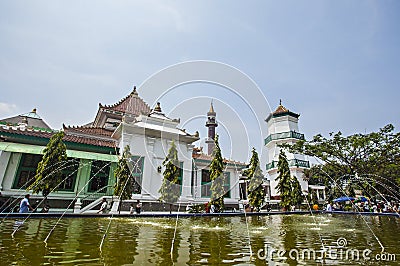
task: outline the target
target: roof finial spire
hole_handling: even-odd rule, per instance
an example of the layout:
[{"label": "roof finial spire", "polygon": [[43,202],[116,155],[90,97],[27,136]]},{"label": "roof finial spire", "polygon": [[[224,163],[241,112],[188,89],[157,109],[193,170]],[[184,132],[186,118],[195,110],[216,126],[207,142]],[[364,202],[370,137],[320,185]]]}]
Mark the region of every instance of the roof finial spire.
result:
[{"label": "roof finial spire", "polygon": [[136,95],[138,95],[137,90],[135,85],[131,94],[134,95],[138,96]]},{"label": "roof finial spire", "polygon": [[279,105],[282,105],[282,100],[280,98]]},{"label": "roof finial spire", "polygon": [[154,109],[155,112],[160,112],[161,113],[162,112],[160,104],[160,102],[157,102],[157,104],[155,108]]},{"label": "roof finial spire", "polygon": [[208,113],[215,113],[213,106],[213,99],[211,100],[210,109]]}]

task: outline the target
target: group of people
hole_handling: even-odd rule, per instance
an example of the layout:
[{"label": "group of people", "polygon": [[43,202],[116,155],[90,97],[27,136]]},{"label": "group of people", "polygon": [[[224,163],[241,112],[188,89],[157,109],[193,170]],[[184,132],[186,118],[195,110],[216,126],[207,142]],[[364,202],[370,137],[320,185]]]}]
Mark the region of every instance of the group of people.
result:
[{"label": "group of people", "polygon": [[375,202],[370,202],[366,201],[368,202],[360,202],[355,204],[356,208],[360,211],[368,212],[381,213],[399,213],[399,203],[394,203],[381,201]]},{"label": "group of people", "polygon": [[[373,202],[366,201],[364,202],[357,202],[351,205],[351,210],[361,212],[387,213],[400,213],[399,204],[400,203],[393,203],[381,201]],[[337,202],[335,202],[332,206],[331,202],[328,202],[325,208],[325,211],[329,212],[334,211],[343,211],[344,209],[343,205],[341,203]]]},{"label": "group of people", "polygon": [[215,205],[216,204],[211,204],[207,202],[207,204],[206,202],[204,207],[205,209],[206,214],[207,213],[216,213],[220,212],[220,210],[219,206]]},{"label": "group of people", "polygon": [[[136,204],[132,203],[130,207],[130,214],[135,214],[133,213],[140,214],[141,212],[142,206],[142,202],[141,204],[140,200],[137,200]],[[102,203],[98,212],[98,213],[102,214],[106,213],[108,204],[106,199],[104,198],[103,197]]]},{"label": "group of people", "polygon": [[[29,211],[34,212],[36,211],[36,207],[31,206],[29,202],[30,196],[30,194],[26,194],[24,198],[20,201],[19,208],[19,213],[28,213]],[[133,214],[135,211],[137,215],[141,213],[142,205],[140,201],[141,200],[137,200],[136,204],[131,204],[130,210],[130,214]],[[108,205],[107,200],[103,197],[102,203],[98,212],[102,214],[106,213]],[[41,213],[47,213],[50,209],[49,205],[46,204],[42,209]]]}]

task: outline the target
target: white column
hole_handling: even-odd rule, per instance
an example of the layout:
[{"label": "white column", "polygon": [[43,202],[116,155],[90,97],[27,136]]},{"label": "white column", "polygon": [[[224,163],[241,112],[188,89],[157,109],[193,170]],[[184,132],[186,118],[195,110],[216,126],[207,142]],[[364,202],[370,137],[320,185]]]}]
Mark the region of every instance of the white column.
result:
[{"label": "white column", "polygon": [[[194,184],[191,184],[192,170],[192,164],[191,159],[188,160],[186,159],[183,164],[183,169],[182,186],[182,193],[181,197],[184,198],[188,198],[192,199],[193,197],[191,190],[191,186]],[[187,151],[186,158],[191,158],[192,153],[194,145],[187,144]]]},{"label": "white column", "polygon": [[195,169],[196,173],[194,174],[196,175],[195,178],[195,197],[196,199],[200,199],[201,197],[201,180],[202,176],[201,169]]},{"label": "white column", "polygon": [[156,196],[157,194],[158,188],[153,188],[152,185],[152,179],[154,172],[154,150],[155,138],[146,137],[145,142],[146,147],[147,145],[147,151],[145,154],[144,163],[142,178],[142,193],[141,191],[142,196]]}]

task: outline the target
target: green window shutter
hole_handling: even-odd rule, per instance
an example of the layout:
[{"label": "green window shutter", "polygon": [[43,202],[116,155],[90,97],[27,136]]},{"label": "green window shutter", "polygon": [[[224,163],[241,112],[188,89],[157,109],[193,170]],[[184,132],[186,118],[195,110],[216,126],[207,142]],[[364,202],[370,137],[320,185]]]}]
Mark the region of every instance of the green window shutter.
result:
[{"label": "green window shutter", "polygon": [[142,156],[132,156],[132,167],[131,171],[132,175],[133,176],[135,181],[134,185],[133,194],[141,194],[142,182],[143,177],[144,161],[144,157]]},{"label": "green window shutter", "polygon": [[25,189],[31,185],[34,181],[34,179],[38,165],[38,164],[42,159],[42,155],[32,154],[22,153],[18,166],[18,167],[14,180],[12,188],[15,189]]}]

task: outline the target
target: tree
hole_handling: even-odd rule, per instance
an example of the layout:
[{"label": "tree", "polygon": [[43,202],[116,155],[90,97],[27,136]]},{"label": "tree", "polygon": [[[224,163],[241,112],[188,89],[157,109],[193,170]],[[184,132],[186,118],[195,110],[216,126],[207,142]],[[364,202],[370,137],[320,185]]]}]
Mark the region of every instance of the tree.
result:
[{"label": "tree", "polygon": [[300,184],[298,180],[294,175],[292,178],[291,184],[292,188],[291,195],[291,205],[295,206],[300,205],[303,201],[304,199]]},{"label": "tree", "polygon": [[46,202],[48,194],[55,189],[62,183],[63,179],[63,175],[62,171],[67,161],[66,145],[62,141],[65,132],[61,131],[52,136],[49,141],[46,147],[43,151],[43,158],[39,163],[36,171],[35,180],[28,188],[28,190],[32,190],[34,194],[35,193],[43,192],[41,193],[45,198],[44,202]]},{"label": "tree", "polygon": [[318,196],[316,190],[312,190],[310,202],[312,202],[312,204],[318,204]]},{"label": "tree", "polygon": [[278,166],[278,177],[274,180],[279,182],[278,183],[276,187],[277,191],[280,195],[280,200],[281,200],[280,204],[284,210],[289,210],[289,208],[292,204],[291,198],[292,196],[292,183],[289,166],[288,163],[286,156],[283,150],[281,150],[279,155]]},{"label": "tree", "polygon": [[383,194],[388,194],[388,188],[396,190],[391,192],[399,192],[400,179],[397,174],[400,172],[400,133],[394,133],[394,126],[390,124],[375,132],[360,134],[356,134],[345,137],[341,132],[334,133],[330,133],[328,139],[319,134],[315,136],[309,141],[301,140],[293,144],[284,144],[280,146],[294,153],[300,153],[317,158],[324,164],[313,168],[320,168],[320,177],[326,179],[326,183],[331,183],[331,187],[336,187],[340,190],[345,188],[342,183],[353,182],[356,177],[361,189],[367,194],[375,193],[373,187]]},{"label": "tree", "polygon": [[116,179],[116,182],[114,186],[114,195],[117,196],[120,200],[124,200],[132,198],[133,190],[134,186],[133,185],[135,181],[130,169],[129,164],[132,157],[129,145],[126,145],[122,155],[119,159],[117,167],[114,172],[114,175]]},{"label": "tree", "polygon": [[351,197],[355,197],[356,196],[353,184],[349,183],[351,184],[348,184],[346,188],[347,196]]},{"label": "tree", "polygon": [[303,179],[307,181],[309,185],[320,185],[325,186],[325,190],[327,198],[326,198],[330,203],[334,199],[342,196],[344,192],[343,193],[343,189],[346,179],[342,176],[338,175],[334,167],[329,166],[331,165],[324,164],[322,165],[314,166],[308,169],[304,169],[304,174]]},{"label": "tree", "polygon": [[180,185],[178,184],[178,180],[180,172],[178,156],[178,152],[175,145],[174,141],[172,141],[171,146],[166,157],[163,162],[165,169],[163,173],[163,182],[159,190],[160,196],[159,200],[163,202],[169,203],[170,207],[170,214],[172,211],[172,204],[177,202],[180,195]]},{"label": "tree", "polygon": [[224,209],[224,195],[228,192],[224,190],[225,178],[223,171],[225,167],[222,156],[218,140],[218,135],[216,135],[214,140],[215,144],[213,152],[213,157],[212,161],[210,165],[211,193],[210,204],[214,204],[220,212]]},{"label": "tree", "polygon": [[247,190],[248,194],[249,204],[258,211],[260,211],[260,208],[264,201],[265,196],[265,192],[263,186],[262,187],[263,181],[263,176],[262,172],[260,168],[260,164],[258,154],[253,146],[252,152],[252,156],[250,160],[250,164],[249,168],[244,171],[243,174],[244,176],[248,177],[249,181]]}]

